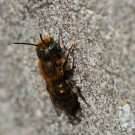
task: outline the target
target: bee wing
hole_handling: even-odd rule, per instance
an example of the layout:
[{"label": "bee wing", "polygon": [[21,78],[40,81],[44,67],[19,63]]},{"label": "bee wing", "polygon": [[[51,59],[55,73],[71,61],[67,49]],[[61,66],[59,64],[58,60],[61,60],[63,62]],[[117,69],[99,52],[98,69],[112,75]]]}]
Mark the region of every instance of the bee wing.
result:
[{"label": "bee wing", "polygon": [[54,99],[52,96],[51,92],[49,92],[50,98],[51,98],[52,104],[58,116],[60,117],[63,111],[63,110],[57,107]]}]

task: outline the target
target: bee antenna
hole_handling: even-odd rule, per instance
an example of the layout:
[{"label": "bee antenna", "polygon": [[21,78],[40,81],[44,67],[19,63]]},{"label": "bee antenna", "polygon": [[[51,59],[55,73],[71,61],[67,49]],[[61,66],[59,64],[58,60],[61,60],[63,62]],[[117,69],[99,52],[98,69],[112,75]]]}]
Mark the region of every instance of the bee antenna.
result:
[{"label": "bee antenna", "polygon": [[20,43],[16,42],[13,44],[19,44],[28,45],[35,46],[39,46],[37,44],[27,43]]},{"label": "bee antenna", "polygon": [[43,39],[42,36],[42,34],[40,34],[40,38],[43,43],[46,44]]}]

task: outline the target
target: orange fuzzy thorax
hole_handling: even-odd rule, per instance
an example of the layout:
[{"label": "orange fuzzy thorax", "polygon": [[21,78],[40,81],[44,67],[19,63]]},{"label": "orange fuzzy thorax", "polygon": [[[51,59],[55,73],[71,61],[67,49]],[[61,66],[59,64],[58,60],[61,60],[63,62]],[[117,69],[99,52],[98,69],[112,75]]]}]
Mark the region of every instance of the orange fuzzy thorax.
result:
[{"label": "orange fuzzy thorax", "polygon": [[41,75],[44,79],[46,82],[46,83],[50,83],[51,82],[57,78],[57,73],[55,71],[54,74],[51,76],[47,75],[47,74],[44,70],[42,65],[43,61],[39,59],[38,65],[39,71]]}]

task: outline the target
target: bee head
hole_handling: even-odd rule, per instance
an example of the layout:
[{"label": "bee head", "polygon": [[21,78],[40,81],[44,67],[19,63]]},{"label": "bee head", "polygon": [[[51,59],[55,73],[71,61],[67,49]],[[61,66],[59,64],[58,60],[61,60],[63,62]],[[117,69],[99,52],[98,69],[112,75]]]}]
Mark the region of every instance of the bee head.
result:
[{"label": "bee head", "polygon": [[37,56],[42,59],[49,57],[52,57],[50,56],[58,53],[55,51],[58,51],[58,44],[54,41],[52,37],[48,36],[41,37],[43,36],[40,34],[40,39],[42,40],[40,40],[36,49],[37,51]]}]

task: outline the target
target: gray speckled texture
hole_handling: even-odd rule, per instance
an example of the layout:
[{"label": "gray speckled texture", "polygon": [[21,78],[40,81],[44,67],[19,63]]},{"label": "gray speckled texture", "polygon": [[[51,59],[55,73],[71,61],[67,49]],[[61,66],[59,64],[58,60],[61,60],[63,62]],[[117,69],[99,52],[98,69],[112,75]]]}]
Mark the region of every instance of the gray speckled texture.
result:
[{"label": "gray speckled texture", "polygon": [[[82,135],[135,135],[135,1],[133,0],[99,0],[65,0],[61,1],[55,0],[51,2],[48,0],[48,5],[45,0],[12,0],[8,1],[4,0],[0,0],[0,135]],[[37,67],[37,58],[34,47],[29,46],[13,45],[13,42],[29,42],[34,43],[39,37],[39,33],[50,33],[57,40],[58,28],[62,29],[64,44],[65,46],[70,47],[73,42],[73,38],[76,37],[77,49],[75,51],[75,63],[76,67],[74,75],[74,78],[77,84],[81,89],[83,95],[90,106],[89,108],[79,97],[83,116],[79,115],[81,122],[75,125],[71,124],[65,114],[58,118],[53,108],[42,77],[39,75]]]}]

